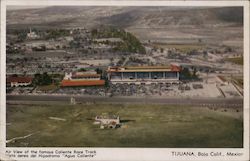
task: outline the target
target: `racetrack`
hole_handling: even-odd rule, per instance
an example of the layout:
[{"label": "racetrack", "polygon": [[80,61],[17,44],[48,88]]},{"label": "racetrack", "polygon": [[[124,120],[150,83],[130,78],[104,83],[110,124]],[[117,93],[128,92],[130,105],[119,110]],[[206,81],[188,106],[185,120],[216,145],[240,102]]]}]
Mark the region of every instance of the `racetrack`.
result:
[{"label": "racetrack", "polygon": [[[243,107],[243,99],[239,98],[232,98],[228,99],[224,98],[165,98],[143,97],[115,97],[83,96],[74,96],[75,99],[77,103],[95,102],[102,103],[123,103],[144,104],[158,104],[179,105],[184,105],[205,106],[213,106],[232,107]],[[69,102],[72,96],[68,95],[7,95],[6,97],[7,101],[48,101],[65,102]]]}]

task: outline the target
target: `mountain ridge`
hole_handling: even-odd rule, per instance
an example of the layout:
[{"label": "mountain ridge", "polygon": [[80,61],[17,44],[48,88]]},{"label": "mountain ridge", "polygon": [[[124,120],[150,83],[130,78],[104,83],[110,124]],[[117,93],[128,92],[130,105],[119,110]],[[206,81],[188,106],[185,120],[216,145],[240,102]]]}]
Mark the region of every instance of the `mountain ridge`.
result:
[{"label": "mountain ridge", "polygon": [[[178,26],[182,25],[199,26],[222,24],[227,25],[243,25],[243,8],[239,7],[231,7],[209,8],[195,8],[161,7],[88,7],[62,6],[58,7],[53,6],[51,7],[41,8],[35,9],[17,10],[13,10],[7,11],[7,25],[18,24],[45,24],[59,21],[62,27],[69,26],[87,26],[92,27],[99,24],[107,24],[121,27],[142,26],[154,27],[155,26]],[[69,21],[70,18],[73,21]]]}]

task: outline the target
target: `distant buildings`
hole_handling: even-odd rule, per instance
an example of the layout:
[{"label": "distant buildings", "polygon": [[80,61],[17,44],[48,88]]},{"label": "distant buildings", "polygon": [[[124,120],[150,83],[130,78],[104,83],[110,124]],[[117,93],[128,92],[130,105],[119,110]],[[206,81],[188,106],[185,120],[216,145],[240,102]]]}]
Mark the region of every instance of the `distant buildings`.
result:
[{"label": "distant buildings", "polygon": [[92,73],[84,72],[75,72],[71,73],[65,73],[65,76],[61,83],[61,86],[64,87],[68,87],[85,86],[101,86],[105,85],[105,81],[103,80],[101,80],[101,76],[102,75],[91,72]]},{"label": "distant buildings", "polygon": [[33,78],[29,77],[25,77],[17,76],[18,77],[10,76],[12,77],[8,77],[7,80],[7,85],[11,86],[12,87],[27,86],[32,84],[32,82]]},{"label": "distant buildings", "polygon": [[94,41],[99,43],[108,42],[122,42],[124,41],[120,38],[97,38],[99,39],[94,39]]},{"label": "distant buildings", "polygon": [[164,66],[151,66],[131,67],[109,67],[107,71],[108,75],[108,79],[114,84],[121,83],[131,83],[140,84],[145,83],[143,84],[160,83],[168,83],[175,82],[179,81],[179,73],[181,69],[178,65],[172,65],[168,67]]},{"label": "distant buildings", "polygon": [[41,37],[35,33],[35,32],[31,30],[31,29],[30,27],[30,31],[31,32],[27,33],[27,38],[30,39],[36,39]]},{"label": "distant buildings", "polygon": [[[56,41],[52,40],[47,40],[49,41],[43,40],[32,40],[31,42],[31,40],[25,44],[26,48],[26,50],[39,51],[39,49],[42,50],[40,49],[47,50],[56,50],[66,48],[70,47],[69,46],[69,42],[65,39],[63,39],[61,40]],[[69,37],[68,39],[70,39]]]}]

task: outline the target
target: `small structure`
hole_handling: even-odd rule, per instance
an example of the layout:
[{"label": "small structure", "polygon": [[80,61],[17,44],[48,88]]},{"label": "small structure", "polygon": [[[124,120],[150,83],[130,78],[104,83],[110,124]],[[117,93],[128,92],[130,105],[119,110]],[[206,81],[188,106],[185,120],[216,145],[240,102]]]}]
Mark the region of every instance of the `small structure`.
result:
[{"label": "small structure", "polygon": [[7,80],[7,84],[8,84],[12,87],[27,86],[32,84],[32,82],[33,78],[29,77],[21,76],[23,77],[19,76],[14,77],[16,76],[10,76],[12,77],[8,77]]},{"label": "small structure", "polygon": [[71,97],[70,102],[70,104],[75,105],[76,103],[76,101],[74,97]]},{"label": "small structure", "polygon": [[34,31],[32,31],[30,27],[30,31],[31,32],[27,33],[27,38],[31,39],[35,39],[39,38],[39,34],[38,36]]},{"label": "small structure", "polygon": [[100,124],[100,128],[102,129],[107,128],[112,128],[112,129],[120,127],[120,117],[115,115],[102,115],[100,116],[96,116],[95,118],[95,122],[93,123],[98,124]]}]

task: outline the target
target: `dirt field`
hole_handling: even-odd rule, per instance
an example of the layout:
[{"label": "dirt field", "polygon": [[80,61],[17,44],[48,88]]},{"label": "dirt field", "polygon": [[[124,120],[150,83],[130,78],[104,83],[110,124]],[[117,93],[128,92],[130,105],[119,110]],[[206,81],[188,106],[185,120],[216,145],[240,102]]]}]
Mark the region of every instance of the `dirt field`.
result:
[{"label": "dirt field", "polygon": [[[204,27],[204,28],[199,27],[195,28],[186,27],[182,26],[183,27],[176,27],[156,28],[158,29],[152,28],[130,28],[127,30],[134,34],[142,41],[146,41],[151,40],[151,42],[157,42],[169,44],[201,44],[206,44],[206,46],[228,45],[232,47],[238,47],[242,48],[242,40],[243,32],[242,28],[238,27],[219,27],[215,29],[215,28]],[[222,34],[222,33],[226,33],[227,34]],[[198,41],[201,40],[201,42]],[[197,45],[194,46],[197,47]],[[236,41],[233,40],[238,40]]]},{"label": "dirt field", "polygon": [[[58,104],[41,104],[39,105],[30,103],[25,105],[7,104],[7,141],[16,137],[28,136],[26,138],[20,139],[7,143],[8,147],[26,147],[24,146],[33,147],[96,147],[165,147],[169,148],[186,147],[202,147],[206,148],[233,147],[242,147],[243,132],[242,109],[223,109],[221,108],[213,109],[197,107],[188,107],[157,105],[131,105],[93,104],[72,105]],[[115,114],[120,116],[122,124],[121,128],[115,129],[100,129],[98,125],[94,125],[92,118],[103,113]],[[51,119],[51,117],[61,118],[59,120]]]}]

